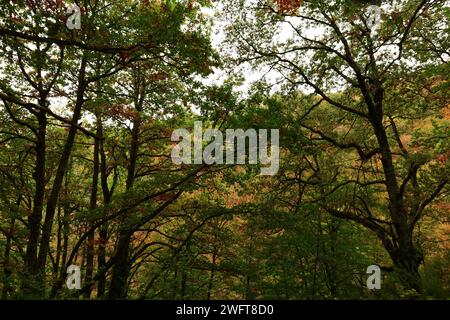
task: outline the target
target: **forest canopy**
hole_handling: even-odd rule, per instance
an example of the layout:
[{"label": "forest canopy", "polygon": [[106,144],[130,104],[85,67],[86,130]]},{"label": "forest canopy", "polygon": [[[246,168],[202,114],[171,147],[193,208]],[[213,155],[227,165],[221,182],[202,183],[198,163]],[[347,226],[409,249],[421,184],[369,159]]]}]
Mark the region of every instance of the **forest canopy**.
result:
[{"label": "forest canopy", "polygon": [[[0,0],[0,299],[170,299],[450,299],[450,3],[446,0],[323,1],[265,0],[81,0]],[[376,289],[368,288],[368,268],[376,265],[381,272],[381,286]],[[80,280],[75,289],[69,285],[74,265],[79,271]]]}]

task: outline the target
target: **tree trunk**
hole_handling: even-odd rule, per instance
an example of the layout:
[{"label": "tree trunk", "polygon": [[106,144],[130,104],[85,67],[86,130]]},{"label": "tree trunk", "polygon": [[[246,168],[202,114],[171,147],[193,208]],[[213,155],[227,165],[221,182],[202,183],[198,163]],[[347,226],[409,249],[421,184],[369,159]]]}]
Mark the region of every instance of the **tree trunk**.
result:
[{"label": "tree trunk", "polygon": [[384,92],[380,82],[374,82],[372,93],[374,104],[368,104],[369,116],[381,153],[381,159],[389,202],[389,211],[394,227],[393,242],[382,241],[390,256],[397,271],[400,279],[405,288],[416,290],[419,294],[422,293],[422,286],[418,269],[423,260],[423,254],[413,244],[413,231],[408,221],[408,212],[405,206],[400,190],[397,179],[396,170],[393,163],[392,153],[386,131],[383,122],[383,100]]},{"label": "tree trunk", "polygon": [[[98,255],[97,259],[99,272],[97,289],[97,298],[103,298],[105,293],[106,285],[106,272],[100,272],[106,268],[106,248],[108,235],[107,228],[107,223],[100,228],[99,235],[99,240]],[[107,173],[106,156],[104,148],[104,140],[100,140],[99,142],[100,160],[100,172],[101,184],[103,196],[103,206],[107,207],[110,201],[111,197],[111,191],[109,190]],[[98,137],[103,138],[103,131],[102,120],[100,116],[97,116],[97,127]]]},{"label": "tree trunk", "polygon": [[[59,163],[49,198],[47,202],[46,213],[43,228],[38,259],[38,267],[39,271],[43,276],[46,264],[53,223],[56,207],[67,166],[78,129],[74,126],[70,126],[69,131]],[[72,123],[77,124],[81,116],[81,111],[84,101],[84,94],[86,87],[85,79],[86,59],[87,58],[83,57],[80,68],[78,78],[78,85],[76,101],[72,119]],[[44,287],[44,278],[39,279],[39,283],[42,288]]]},{"label": "tree trunk", "polygon": [[41,223],[45,192],[45,175],[46,153],[46,138],[47,120],[45,111],[40,111],[37,116],[39,125],[36,144],[35,148],[36,152],[36,164],[34,170],[33,176],[35,183],[35,187],[33,211],[28,218],[28,226],[29,232],[26,253],[24,261],[24,276],[22,285],[24,290],[25,296],[35,296],[40,294],[41,287],[34,282],[38,277],[39,270],[37,257]]},{"label": "tree trunk", "polygon": [[[134,231],[126,226],[126,218],[121,220],[122,228],[119,232],[119,236],[118,247],[114,256],[115,262],[113,269],[109,293],[109,299],[112,300],[125,298],[127,282],[130,267],[129,262],[129,248],[131,243],[131,239]],[[139,136],[141,121],[139,114],[133,121],[133,125],[129,157],[129,161],[126,185],[126,191],[130,191],[133,187],[135,179],[136,163],[137,163],[139,144]],[[136,95],[135,107],[138,112],[142,111],[142,107],[145,88],[143,88],[141,92],[137,92]]]},{"label": "tree trunk", "polygon": [[61,206],[58,206],[57,213],[57,218],[58,224],[57,233],[56,254],[54,270],[55,279],[57,279],[59,274],[59,269],[61,257],[62,231],[63,226],[62,222],[61,211]]},{"label": "tree trunk", "polygon": [[419,294],[423,293],[421,278],[419,272],[419,267],[423,260],[423,253],[416,247],[411,243],[407,248],[400,247],[396,249],[389,252],[394,265],[394,269],[398,275],[400,280],[405,288],[409,290],[415,290]]},{"label": "tree trunk", "polygon": [[[90,210],[94,210],[97,206],[97,197],[99,174],[99,140],[95,139],[94,145],[93,166],[92,187],[90,199]],[[86,271],[85,279],[85,283],[90,283],[92,279],[94,267],[94,252],[95,230],[89,233],[87,240]],[[84,293],[84,298],[89,299],[92,291],[92,286]],[[96,134],[100,133],[99,127],[97,124],[97,130]],[[92,226],[88,225],[88,229]]]},{"label": "tree trunk", "polygon": [[120,235],[116,251],[114,258],[115,262],[112,273],[111,283],[110,285],[108,299],[111,300],[122,299],[126,298],[126,291],[127,281],[129,273],[129,251],[131,234],[126,232],[127,231],[122,231]]}]

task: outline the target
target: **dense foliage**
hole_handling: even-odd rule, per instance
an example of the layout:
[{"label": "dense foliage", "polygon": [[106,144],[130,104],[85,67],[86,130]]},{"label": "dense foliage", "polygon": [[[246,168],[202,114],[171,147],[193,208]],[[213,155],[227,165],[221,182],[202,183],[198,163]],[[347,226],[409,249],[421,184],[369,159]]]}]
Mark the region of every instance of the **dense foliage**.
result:
[{"label": "dense foliage", "polygon": [[[208,0],[165,0],[75,1],[81,10],[81,30],[66,27],[68,1],[36,0],[0,1],[0,286],[2,299],[139,299],[349,299],[450,298],[450,27],[450,5],[446,0],[336,1]],[[275,176],[261,176],[258,164],[176,164],[171,160],[172,132],[178,128],[193,129],[195,121],[224,132],[228,129],[280,129],[280,169]],[[368,290],[366,268],[378,264],[383,272],[381,290]],[[82,288],[70,291],[65,284],[69,265],[81,266]],[[364,11],[368,3],[382,6],[380,25],[371,26]]]}]

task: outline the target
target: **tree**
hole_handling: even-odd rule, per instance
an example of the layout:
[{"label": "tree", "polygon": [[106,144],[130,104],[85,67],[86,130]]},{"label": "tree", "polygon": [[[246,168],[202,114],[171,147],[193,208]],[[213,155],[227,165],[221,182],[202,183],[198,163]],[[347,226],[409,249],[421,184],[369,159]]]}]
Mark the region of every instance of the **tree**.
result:
[{"label": "tree", "polygon": [[[310,103],[301,117],[301,126],[309,132],[313,140],[320,140],[338,154],[343,152],[354,155],[349,161],[357,163],[333,174],[317,165],[311,165],[308,175],[316,175],[315,185],[321,194],[316,200],[324,210],[335,217],[354,221],[375,233],[390,256],[406,288],[422,292],[418,269],[424,257],[414,240],[417,223],[421,220],[428,206],[448,188],[448,162],[437,172],[428,171],[428,166],[436,166],[436,161],[427,151],[410,154],[405,145],[395,119],[405,119],[412,110],[406,110],[414,100],[412,108],[418,118],[424,119],[430,111],[446,106],[444,89],[436,82],[431,91],[426,91],[424,83],[417,81],[410,90],[398,75],[403,75],[409,80],[431,68],[443,71],[442,60],[449,59],[444,53],[420,58],[424,48],[430,46],[423,36],[431,25],[448,28],[448,5],[443,1],[395,1],[385,6],[381,27],[372,30],[360,8],[347,1],[324,2],[320,1],[306,1],[298,11],[279,14],[274,5],[266,1],[249,2],[229,1],[225,7],[231,28],[227,31],[231,53],[237,63],[246,62],[275,70],[287,88],[299,88],[311,93],[308,99],[301,100]],[[330,199],[350,185],[354,186],[355,197],[337,202]],[[284,40],[280,35],[280,30],[290,30],[294,36]],[[372,165],[378,163],[382,165],[372,175],[360,175],[372,170]],[[379,195],[369,200],[366,195],[375,192]],[[443,81],[449,81],[444,74],[440,73]],[[406,107],[402,100],[409,100]]]}]

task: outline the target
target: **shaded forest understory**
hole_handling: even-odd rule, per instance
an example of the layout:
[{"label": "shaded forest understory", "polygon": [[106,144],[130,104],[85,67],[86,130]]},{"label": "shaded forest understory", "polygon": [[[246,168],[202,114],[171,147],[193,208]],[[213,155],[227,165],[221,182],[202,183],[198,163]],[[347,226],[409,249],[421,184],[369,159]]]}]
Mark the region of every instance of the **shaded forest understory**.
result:
[{"label": "shaded forest understory", "polygon": [[[376,25],[365,12],[368,1],[198,0],[121,1],[0,0],[0,299],[442,299],[450,299],[450,5],[444,0],[408,0],[374,1],[381,9]],[[227,129],[279,129],[279,171],[273,176],[260,175],[262,164],[175,164],[171,155],[176,142],[171,138],[173,131],[182,127],[193,133],[195,121],[225,134]],[[381,267],[381,290],[368,290],[366,269],[373,264]],[[73,291],[66,286],[67,268],[72,265],[81,267],[81,287]],[[75,3],[80,16],[80,29],[66,22],[73,17],[66,10]]]}]

